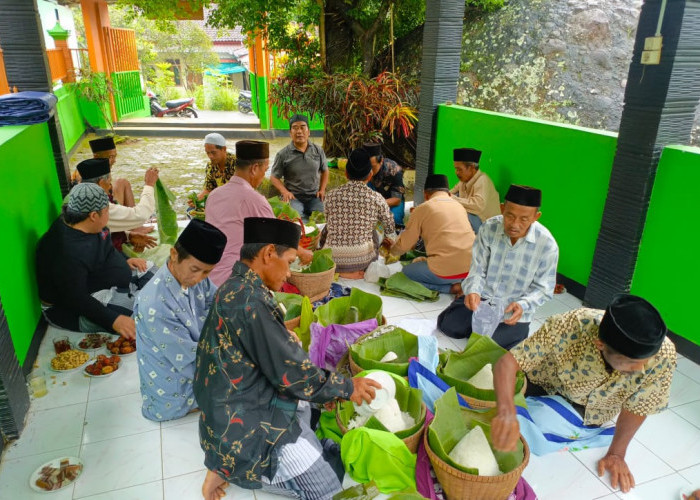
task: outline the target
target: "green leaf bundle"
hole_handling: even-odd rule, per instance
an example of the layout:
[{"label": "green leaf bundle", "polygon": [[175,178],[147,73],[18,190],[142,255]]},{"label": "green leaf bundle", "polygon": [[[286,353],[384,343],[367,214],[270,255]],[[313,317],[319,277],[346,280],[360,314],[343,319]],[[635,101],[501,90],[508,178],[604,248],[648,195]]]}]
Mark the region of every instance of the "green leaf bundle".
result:
[{"label": "green leaf bundle", "polygon": [[358,288],[353,288],[349,296],[334,298],[327,303],[318,307],[314,312],[314,320],[325,326],[332,324],[347,324],[346,318],[351,317],[348,313],[351,307],[355,307],[358,313],[356,322],[362,321],[373,318],[377,319],[378,324],[381,324],[382,318],[382,301],[379,296],[363,291]]},{"label": "green leaf bundle", "polygon": [[439,292],[427,288],[420,283],[412,280],[402,272],[399,272],[386,279],[380,277],[379,282],[381,291],[381,295],[405,298],[411,300],[433,302],[439,300]]},{"label": "green leaf bundle", "polygon": [[323,249],[314,251],[312,260],[309,266],[302,268],[301,273],[319,273],[327,271],[331,269],[335,266],[332,256],[332,248],[325,248]]},{"label": "green leaf bundle", "polygon": [[295,221],[300,218],[300,214],[296,210],[292,208],[290,204],[282,201],[278,196],[269,198],[268,201],[271,207],[276,218],[281,218],[286,220]]},{"label": "green leaf bundle", "polygon": [[171,204],[176,200],[175,196],[163,183],[159,177],[155,185],[155,198],[158,217],[158,222],[159,244],[165,244],[174,245],[178,236],[177,214],[173,209]]},{"label": "green leaf bundle", "polygon": [[[364,369],[380,369],[403,377],[407,376],[410,357],[418,357],[418,338],[413,334],[393,325],[385,325],[370,333],[364,338],[360,338],[356,343],[350,346],[350,355],[355,363]],[[394,361],[386,362],[380,361],[389,350],[395,352],[399,358]],[[376,335],[380,332],[387,332]]]}]

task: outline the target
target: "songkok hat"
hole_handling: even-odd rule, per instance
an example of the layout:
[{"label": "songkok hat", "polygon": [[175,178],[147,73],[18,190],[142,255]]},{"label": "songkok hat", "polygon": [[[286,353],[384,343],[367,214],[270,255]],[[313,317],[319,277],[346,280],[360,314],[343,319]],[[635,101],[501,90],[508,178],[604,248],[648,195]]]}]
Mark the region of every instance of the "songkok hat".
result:
[{"label": "songkok hat", "polygon": [[606,309],[599,328],[599,339],[619,353],[633,359],[642,359],[651,357],[659,351],[667,332],[667,328],[656,308],[643,298],[627,294],[621,294],[614,297]]},{"label": "songkok hat", "polygon": [[459,148],[453,150],[453,161],[463,162],[478,163],[482,152],[479,150],[468,148]]},{"label": "songkok hat", "polygon": [[221,258],[227,243],[227,238],[224,233],[210,223],[197,219],[193,219],[185,228],[180,235],[177,241],[187,252],[200,261],[209,264],[217,264]]},{"label": "songkok hat", "polygon": [[424,187],[424,190],[428,190],[449,189],[449,185],[447,176],[442,174],[432,174],[427,176]]},{"label": "songkok hat", "polygon": [[244,160],[260,160],[269,158],[269,143],[263,141],[249,140],[242,140],[235,143],[235,150],[237,158]]},{"label": "songkok hat", "polygon": [[308,127],[308,119],[306,116],[299,114],[294,114],[289,118],[289,122],[290,130],[294,123],[299,122],[299,121],[304,122]]},{"label": "songkok hat", "polygon": [[518,205],[533,207],[540,207],[542,196],[541,190],[528,186],[512,184],[509,189],[505,197],[505,200]]},{"label": "songkok hat", "polygon": [[204,145],[209,144],[222,147],[226,147],[226,141],[222,134],[216,133],[211,133],[206,135],[204,141]]},{"label": "songkok hat", "polygon": [[346,171],[350,179],[357,180],[365,179],[369,175],[371,171],[370,154],[364,149],[360,148],[352,151],[348,159],[346,166]]},{"label": "songkok hat", "polygon": [[116,146],[113,137],[104,137],[89,141],[89,145],[93,153],[96,153],[116,149]]},{"label": "songkok hat", "polygon": [[273,244],[294,248],[298,247],[301,234],[301,227],[295,223],[283,220],[272,218],[254,217],[244,218],[244,228],[243,243],[248,244],[252,243]]},{"label": "songkok hat", "polygon": [[372,142],[368,142],[370,143],[364,143],[363,145],[363,149],[368,153],[370,157],[379,156],[383,155],[382,154],[381,144]]},{"label": "songkok hat", "polygon": [[85,180],[94,179],[106,175],[110,173],[110,168],[109,159],[105,158],[91,158],[83,161],[77,165],[77,169],[82,179]]},{"label": "songkok hat", "polygon": [[92,212],[100,211],[109,205],[109,198],[105,191],[99,185],[92,183],[80,183],[73,187],[69,193],[67,204],[67,210],[73,213],[80,214],[88,214]]}]

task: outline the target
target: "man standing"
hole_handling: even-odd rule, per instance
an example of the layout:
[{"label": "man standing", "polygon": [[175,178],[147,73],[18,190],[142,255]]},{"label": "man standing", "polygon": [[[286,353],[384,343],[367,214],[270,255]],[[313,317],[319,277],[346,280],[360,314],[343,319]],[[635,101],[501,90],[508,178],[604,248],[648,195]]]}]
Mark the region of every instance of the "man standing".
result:
[{"label": "man standing", "polygon": [[107,226],[109,219],[109,200],[105,191],[94,183],[82,183],[72,188],[62,213],[38,242],[36,252],[36,267],[39,295],[44,307],[44,315],[49,323],[63,329],[86,332],[115,332],[129,339],[135,338],[135,324],[131,317],[133,302],[131,293],[132,270],[146,272],[146,260],[134,258],[127,259],[113,247]]},{"label": "man standing", "polygon": [[248,489],[261,489],[273,493],[309,499],[329,499],[341,489],[341,480],[326,459],[329,450],[316,437],[309,425],[310,410],[306,401],[325,403],[340,398],[360,403],[374,399],[376,382],[362,378],[349,379],[338,373],[326,371],[315,366],[297,341],[284,326],[283,314],[272,293],[280,289],[289,274],[289,264],[294,261],[300,236],[300,227],[294,223],[270,218],[247,218],[244,222],[244,237],[240,261],[235,264],[230,278],[220,287],[203,328],[197,351],[194,393],[201,412],[199,428],[200,442],[208,471],[202,489],[204,499],[212,500],[222,497],[227,482]]},{"label": "man standing", "polygon": [[448,178],[444,175],[430,175],[426,178],[424,191],[425,202],[418,206],[412,213],[407,226],[390,250],[393,255],[401,255],[414,247],[419,238],[423,239],[428,259],[414,262],[404,266],[403,271],[409,278],[422,284],[430,289],[445,293],[461,293],[460,283],[468,275],[472,256],[472,248],[475,236],[463,209],[449,194]]},{"label": "man standing", "polygon": [[504,321],[499,324],[493,335],[493,339],[504,348],[509,349],[527,337],[530,323],[536,308],[552,298],[556,281],[556,270],[558,259],[558,247],[550,232],[536,220],[540,219],[541,191],[527,186],[511,185],[502,208],[503,215],[490,218],[481,227],[474,246],[469,276],[461,283],[465,298],[459,297],[438,317],[438,328],[447,335],[454,338],[465,338],[472,334],[472,315],[480,306],[485,307],[503,305],[505,312]]},{"label": "man standing", "polygon": [[324,208],[323,203],[329,175],[325,154],[322,148],[313,143],[309,142],[310,133],[307,116],[296,114],[289,118],[291,142],[277,154],[272,169],[270,180],[273,185],[280,193],[282,201],[287,202],[303,217],[309,217],[313,211],[323,212]]},{"label": "man standing", "polygon": [[[94,158],[107,158],[109,161],[110,171],[116,161],[117,155],[116,145],[112,137],[103,137],[88,142]],[[132,187],[128,180],[123,179],[115,179],[112,184],[112,190],[111,194],[114,203],[128,207],[135,207],[135,202]]]},{"label": "man standing", "polygon": [[481,151],[468,148],[462,148],[453,150],[453,156],[455,172],[460,181],[450,192],[467,212],[470,222],[475,233],[478,233],[481,224],[489,218],[500,214],[500,199],[497,191],[489,176],[479,169],[479,163]]},{"label": "man standing", "polygon": [[397,226],[403,226],[405,206],[404,196],[405,190],[403,179],[403,170],[396,162],[390,159],[386,158],[382,155],[381,144],[377,143],[364,143],[363,148],[369,154],[372,167],[372,177],[369,184],[370,187],[382,195],[390,209]]},{"label": "man standing", "polygon": [[209,194],[216,188],[224,185],[233,177],[236,167],[236,155],[227,152],[225,137],[218,133],[211,133],[205,136],[204,143],[204,148],[210,162],[206,165],[204,188],[198,195],[198,199],[202,199]]},{"label": "man standing", "polygon": [[537,332],[507,353],[495,364],[494,379],[497,402],[497,414],[492,423],[491,434],[494,448],[505,451],[514,450],[519,436],[519,428],[513,398],[517,370],[525,371],[528,381],[528,394],[539,393],[560,394],[582,412],[585,425],[601,426],[619,413],[612,442],[606,454],[598,463],[599,476],[610,471],[612,487],[627,492],[636,484],[625,460],[626,450],[631,440],[648,415],[659,413],[667,406],[676,362],[676,352],[673,343],[666,337],[667,329],[658,311],[647,300],[631,295],[616,296],[605,311],[583,308],[550,317]]},{"label": "man standing", "polygon": [[137,337],[140,385],[143,400],[142,415],[149,420],[162,421],[180,418],[196,407],[192,385],[194,377],[196,349],[201,330],[216,292],[216,286],[208,279],[208,275],[220,259],[226,244],[226,236],[209,223],[195,219],[185,228],[170,251],[170,257],[138,295],[134,309]]}]

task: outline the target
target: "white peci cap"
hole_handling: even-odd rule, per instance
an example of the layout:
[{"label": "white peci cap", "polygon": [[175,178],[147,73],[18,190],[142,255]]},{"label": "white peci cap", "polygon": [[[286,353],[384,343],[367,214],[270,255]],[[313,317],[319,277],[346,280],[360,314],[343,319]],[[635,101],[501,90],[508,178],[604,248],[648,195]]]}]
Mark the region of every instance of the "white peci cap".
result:
[{"label": "white peci cap", "polygon": [[226,141],[222,134],[216,133],[211,133],[206,135],[204,140],[204,144],[210,144],[218,146],[225,147],[226,145]]}]

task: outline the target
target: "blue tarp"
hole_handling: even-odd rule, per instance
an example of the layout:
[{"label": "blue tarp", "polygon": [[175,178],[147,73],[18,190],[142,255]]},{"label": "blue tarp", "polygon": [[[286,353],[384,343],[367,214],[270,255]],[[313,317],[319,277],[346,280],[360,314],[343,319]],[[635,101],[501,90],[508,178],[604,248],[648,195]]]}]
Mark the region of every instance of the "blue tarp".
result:
[{"label": "blue tarp", "polygon": [[9,125],[28,125],[46,122],[54,113],[57,101],[56,95],[46,92],[24,91],[26,92],[13,93],[0,96],[0,126]]},{"label": "blue tarp", "polygon": [[214,74],[221,74],[225,75],[244,72],[247,70],[244,67],[237,63],[220,63],[217,67],[213,67],[205,71],[205,74],[209,75]]}]

